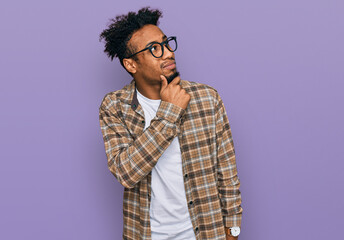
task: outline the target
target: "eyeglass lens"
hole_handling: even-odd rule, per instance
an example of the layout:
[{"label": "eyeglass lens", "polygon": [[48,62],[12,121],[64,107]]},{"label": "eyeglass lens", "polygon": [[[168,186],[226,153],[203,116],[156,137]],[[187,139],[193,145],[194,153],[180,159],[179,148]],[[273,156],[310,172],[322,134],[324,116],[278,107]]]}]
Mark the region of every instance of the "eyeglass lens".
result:
[{"label": "eyeglass lens", "polygon": [[[158,58],[163,56],[162,44],[156,43],[155,43],[151,46],[151,52],[153,55],[154,56]],[[175,39],[170,39],[166,42],[168,43],[165,45],[169,50],[169,51],[174,52],[176,50],[177,46]]]}]

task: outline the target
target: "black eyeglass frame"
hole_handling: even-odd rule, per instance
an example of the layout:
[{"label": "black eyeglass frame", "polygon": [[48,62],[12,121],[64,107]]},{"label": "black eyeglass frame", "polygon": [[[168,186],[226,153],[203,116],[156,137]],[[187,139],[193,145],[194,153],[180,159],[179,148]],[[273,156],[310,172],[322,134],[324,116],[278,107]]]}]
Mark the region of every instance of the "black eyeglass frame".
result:
[{"label": "black eyeglass frame", "polygon": [[[125,58],[130,58],[134,56],[139,53],[140,53],[149,49],[153,57],[157,58],[161,58],[164,54],[164,46],[171,52],[175,52],[177,49],[178,44],[177,43],[176,36],[170,36],[164,41],[160,43],[158,42],[153,42],[147,47]],[[156,43],[161,45],[162,51],[161,55],[160,57],[156,57],[153,53],[151,49],[152,49],[153,45],[156,44]],[[171,50],[167,44],[170,40],[174,40],[176,44],[176,47],[174,51]]]}]

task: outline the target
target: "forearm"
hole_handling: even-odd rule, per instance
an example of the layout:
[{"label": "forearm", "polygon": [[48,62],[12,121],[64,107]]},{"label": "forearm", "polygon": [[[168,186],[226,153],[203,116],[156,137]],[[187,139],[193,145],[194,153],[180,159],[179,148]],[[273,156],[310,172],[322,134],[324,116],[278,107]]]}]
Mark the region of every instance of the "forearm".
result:
[{"label": "forearm", "polygon": [[127,188],[131,188],[145,177],[152,169],[162,154],[167,148],[179,131],[179,119],[185,110],[166,102],[162,102],[158,110],[156,117],[152,119],[150,126],[133,140],[129,131],[118,116],[111,116],[110,112],[100,108],[100,121],[105,143],[106,152],[108,160],[108,166],[110,170],[122,185]]},{"label": "forearm", "polygon": [[235,227],[241,227],[242,214],[243,210],[241,206],[242,201],[241,197],[241,193],[239,189],[240,187],[240,182],[237,173],[234,159],[233,157],[232,161],[222,161],[219,165],[220,171],[220,176],[218,182],[219,197],[221,201],[222,209],[223,221],[226,228]]},{"label": "forearm", "polygon": [[225,227],[241,226],[242,212],[243,210],[241,206],[242,201],[241,197],[241,193],[239,189],[240,185],[239,179],[236,174],[235,177],[224,179],[219,180],[219,197],[221,201],[223,219]]},{"label": "forearm", "polygon": [[113,152],[113,158],[108,159],[108,167],[122,185],[128,188],[134,187],[139,182],[150,172],[157,162],[160,157],[170,144],[176,135],[176,132],[172,130],[172,127],[160,126],[164,124],[157,121],[151,124],[143,133],[134,140],[118,150]]}]

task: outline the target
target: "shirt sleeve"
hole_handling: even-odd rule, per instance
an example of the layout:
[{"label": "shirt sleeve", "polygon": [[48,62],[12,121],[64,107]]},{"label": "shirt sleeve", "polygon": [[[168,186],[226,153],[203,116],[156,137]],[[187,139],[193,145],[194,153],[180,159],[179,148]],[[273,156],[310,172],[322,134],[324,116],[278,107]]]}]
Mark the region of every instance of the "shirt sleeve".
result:
[{"label": "shirt sleeve", "polygon": [[[186,110],[169,102],[161,101],[155,117],[151,121],[150,125],[134,140],[123,120],[115,110],[111,111],[102,105],[99,107],[99,120],[105,146],[109,169],[121,184],[127,188],[132,188],[146,176],[153,168],[162,154],[167,148],[175,137],[179,133],[180,119]],[[134,116],[129,119],[134,122],[139,120]]]},{"label": "shirt sleeve", "polygon": [[219,95],[217,94],[216,120],[217,161],[218,188],[220,200],[221,202],[223,219],[225,227],[241,226],[242,212],[243,210],[241,206],[241,194],[239,188],[240,184],[237,172],[235,153],[234,145],[232,137],[231,130],[224,105]]}]

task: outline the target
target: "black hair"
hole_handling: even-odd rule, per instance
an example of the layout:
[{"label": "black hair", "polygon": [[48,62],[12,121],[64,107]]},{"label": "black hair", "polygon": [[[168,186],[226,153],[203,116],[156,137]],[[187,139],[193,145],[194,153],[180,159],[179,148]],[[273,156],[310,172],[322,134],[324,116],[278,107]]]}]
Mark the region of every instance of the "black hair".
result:
[{"label": "black hair", "polygon": [[[104,30],[100,35],[99,41],[105,38],[105,47],[104,51],[112,61],[114,57],[118,57],[122,66],[124,67],[123,63],[123,59],[128,56],[129,56],[137,51],[132,46],[128,46],[128,43],[134,33],[145,25],[150,24],[158,26],[159,22],[159,18],[162,17],[162,12],[157,9],[150,10],[148,6],[140,9],[137,13],[133,12],[130,12],[126,15],[119,15],[112,19],[110,19],[110,23],[108,24],[108,28]],[[137,60],[136,56],[132,57]]]}]

